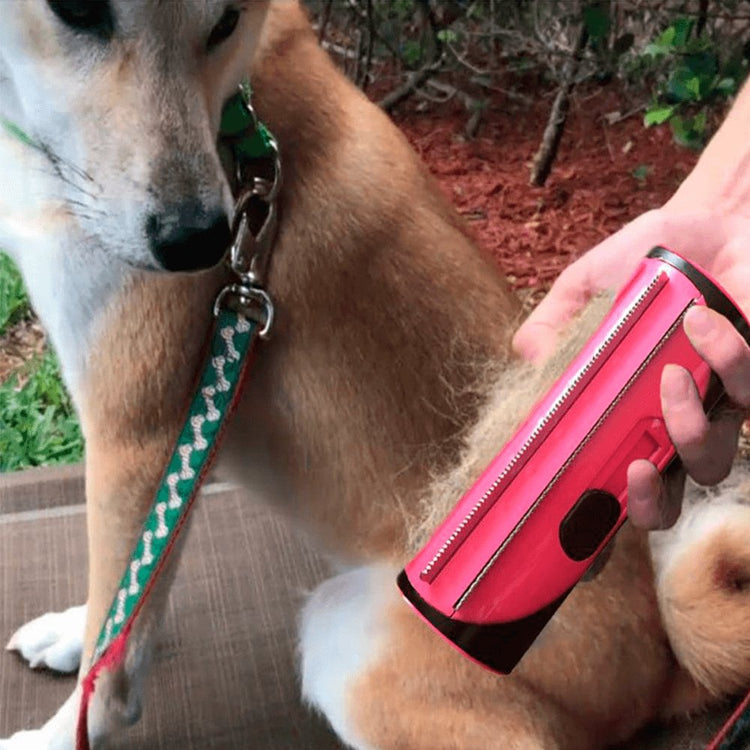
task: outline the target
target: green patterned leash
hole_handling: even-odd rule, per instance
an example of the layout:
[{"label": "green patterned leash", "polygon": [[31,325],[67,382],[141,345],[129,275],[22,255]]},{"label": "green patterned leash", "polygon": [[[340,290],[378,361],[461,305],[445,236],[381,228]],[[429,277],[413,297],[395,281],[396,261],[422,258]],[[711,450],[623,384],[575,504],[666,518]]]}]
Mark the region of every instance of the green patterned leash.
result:
[{"label": "green patterned leash", "polygon": [[235,168],[229,179],[237,198],[233,220],[230,264],[237,280],[221,290],[214,305],[215,323],[208,357],[189,408],[187,417],[97,641],[91,667],[83,681],[76,740],[76,750],[89,750],[88,709],[100,672],[117,668],[125,657],[127,641],[136,619],[165,565],[192,508],[200,487],[211,465],[230,415],[239,398],[242,383],[258,338],[266,338],[273,322],[273,304],[263,286],[276,231],[277,215],[276,203],[281,183],[281,167],[278,147],[272,135],[257,119],[251,106],[249,84],[241,84],[239,93],[229,100],[222,115],[220,143]]}]

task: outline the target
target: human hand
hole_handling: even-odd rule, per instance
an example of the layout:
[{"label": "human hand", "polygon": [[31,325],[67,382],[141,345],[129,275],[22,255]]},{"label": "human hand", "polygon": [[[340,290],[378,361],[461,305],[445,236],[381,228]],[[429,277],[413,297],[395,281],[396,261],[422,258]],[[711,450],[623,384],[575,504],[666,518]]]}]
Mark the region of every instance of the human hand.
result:
[{"label": "human hand", "polygon": [[[643,215],[600,244],[563,272],[548,295],[518,331],[514,340],[515,350],[530,360],[541,361],[554,351],[558,333],[592,296],[606,289],[619,288],[632,273],[639,261],[652,246],[660,244],[681,253],[717,278],[743,310],[750,311],[750,261],[746,244],[750,234],[750,217],[720,216],[706,212],[681,213],[668,207]],[[707,418],[695,386],[688,372],[675,365],[665,367],[662,375],[661,396],[665,422],[671,438],[687,472],[700,484],[716,484],[728,474],[735,456],[738,432],[750,406],[750,349],[728,320],[708,309],[698,307],[685,316],[685,330],[692,344],[720,378],[733,406]],[[672,525],[679,515],[685,474],[664,481],[649,461],[636,461],[628,469],[629,515],[633,523],[644,528],[664,528]]]}]

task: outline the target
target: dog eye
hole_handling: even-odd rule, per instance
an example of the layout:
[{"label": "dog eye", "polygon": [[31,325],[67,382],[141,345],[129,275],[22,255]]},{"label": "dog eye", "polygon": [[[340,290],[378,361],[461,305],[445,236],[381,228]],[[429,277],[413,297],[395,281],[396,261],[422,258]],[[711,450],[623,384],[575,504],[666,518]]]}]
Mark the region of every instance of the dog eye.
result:
[{"label": "dog eye", "polygon": [[61,21],[74,30],[86,32],[105,40],[111,38],[114,28],[114,23],[109,0],[47,0],[49,7]]},{"label": "dog eye", "polygon": [[206,43],[206,49],[210,51],[222,43],[232,35],[236,28],[240,17],[240,13],[236,8],[229,7],[224,12],[222,16],[212,30]]}]

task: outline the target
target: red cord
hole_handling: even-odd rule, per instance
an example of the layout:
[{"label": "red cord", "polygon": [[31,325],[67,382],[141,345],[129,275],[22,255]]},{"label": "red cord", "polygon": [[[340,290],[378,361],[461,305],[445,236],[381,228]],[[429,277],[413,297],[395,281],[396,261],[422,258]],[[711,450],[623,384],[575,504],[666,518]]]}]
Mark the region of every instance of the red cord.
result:
[{"label": "red cord", "polygon": [[707,746],[705,750],[718,750],[721,744],[727,737],[729,733],[742,714],[750,705],[750,690],[745,697],[740,703],[718,732]]}]

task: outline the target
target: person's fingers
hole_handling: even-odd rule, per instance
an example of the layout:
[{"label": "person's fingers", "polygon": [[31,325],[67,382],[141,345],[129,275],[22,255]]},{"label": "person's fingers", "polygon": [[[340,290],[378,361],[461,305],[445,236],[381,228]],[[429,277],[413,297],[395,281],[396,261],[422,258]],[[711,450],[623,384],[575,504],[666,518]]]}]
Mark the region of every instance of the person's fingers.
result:
[{"label": "person's fingers", "polygon": [[542,361],[554,351],[559,333],[592,296],[593,291],[587,286],[586,275],[580,272],[580,267],[575,264],[562,272],[542,302],[531,313],[514,335],[512,344],[515,351],[525,359],[537,363]]},{"label": "person's fingers", "polygon": [[668,433],[688,473],[697,483],[709,486],[717,484],[729,474],[736,453],[738,433],[743,420],[742,413],[735,409],[725,410],[715,415],[712,421],[707,417],[695,384],[689,372],[678,365],[667,365],[662,373],[661,388],[662,409]]},{"label": "person's fingers", "polygon": [[684,321],[684,329],[692,345],[721,380],[728,397],[734,404],[743,409],[750,409],[750,347],[728,319],[708,307],[702,306],[695,306],[686,313]]},{"label": "person's fingers", "polygon": [[528,360],[539,363],[554,351],[559,333],[592,297],[608,289],[616,291],[625,283],[647,252],[656,244],[668,241],[666,220],[663,211],[653,210],[643,214],[612,235],[605,239],[564,270],[557,279],[547,295],[521,326],[514,337],[513,346],[516,352]]},{"label": "person's fingers", "polygon": [[694,471],[701,473],[701,461],[705,461],[710,427],[701,399],[690,372],[681,366],[670,364],[663,368],[660,391],[662,411],[667,430],[674,445],[689,473],[695,478]]},{"label": "person's fingers", "polygon": [[637,527],[649,530],[668,528],[674,524],[680,513],[682,493],[684,486],[684,470],[670,472],[667,480],[663,479],[654,465],[646,460],[635,460],[628,468],[627,474],[628,488],[628,515],[632,523]]},{"label": "person's fingers", "polygon": [[701,306],[690,309],[685,317],[685,330],[693,346],[720,378],[729,402],[709,419],[705,414],[699,395],[690,375],[685,369],[668,365],[662,374],[661,389],[662,408],[668,432],[690,476],[699,484],[714,485],[723,480],[729,473],[736,453],[738,433],[750,405],[750,349],[730,321],[709,308]]}]

